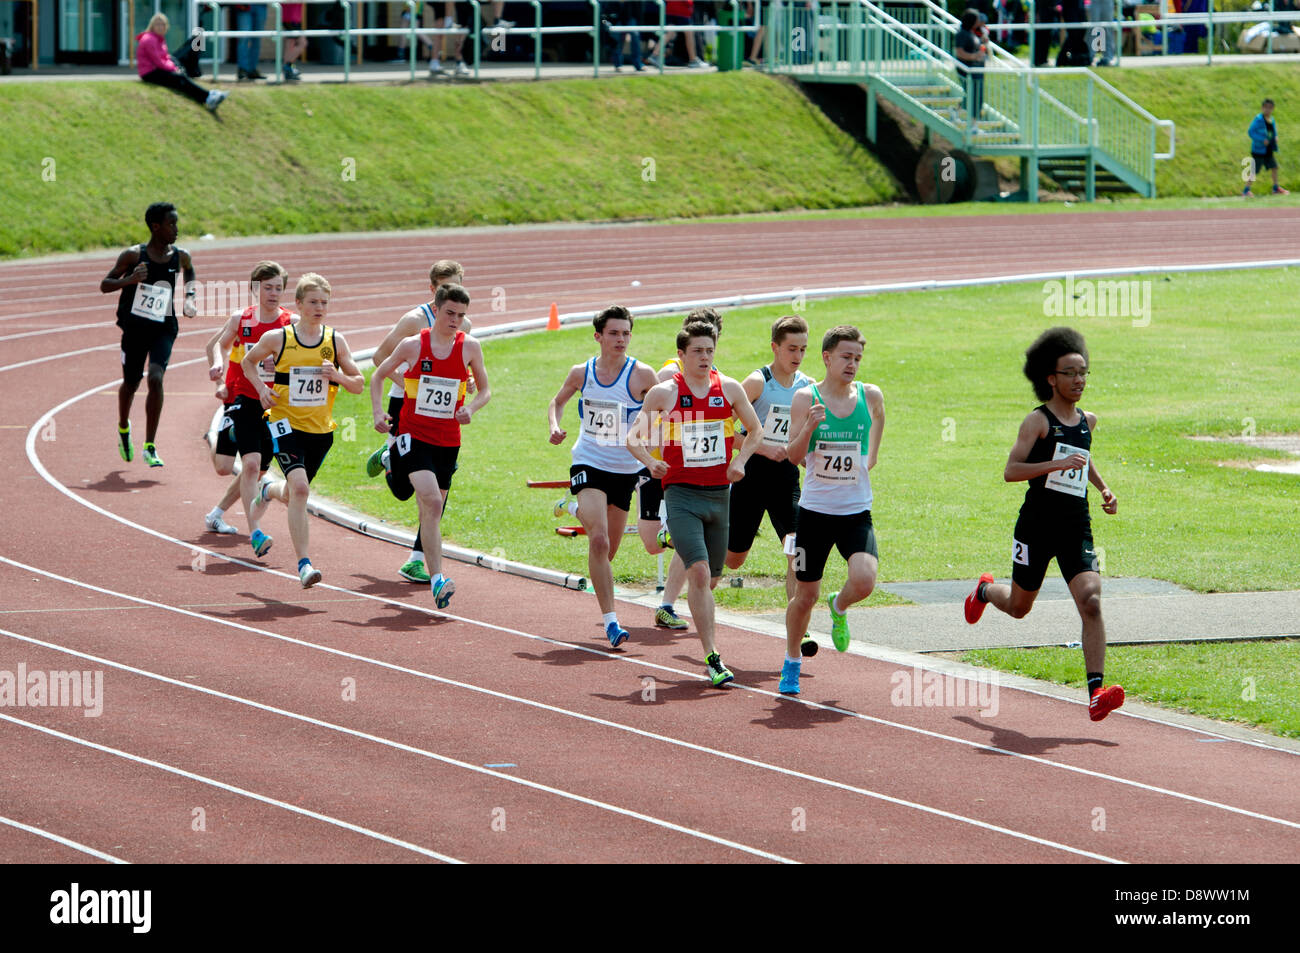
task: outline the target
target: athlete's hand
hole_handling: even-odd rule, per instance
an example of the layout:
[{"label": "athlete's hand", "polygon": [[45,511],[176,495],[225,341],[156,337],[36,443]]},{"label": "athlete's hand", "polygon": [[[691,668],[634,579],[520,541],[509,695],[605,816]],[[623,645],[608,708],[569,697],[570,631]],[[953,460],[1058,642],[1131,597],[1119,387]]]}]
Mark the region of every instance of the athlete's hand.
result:
[{"label": "athlete's hand", "polygon": [[194,318],[197,314],[197,309],[193,299],[187,295],[183,307],[183,313],[188,318]]},{"label": "athlete's hand", "polygon": [[209,372],[209,377],[210,381],[216,381],[221,378],[223,369],[221,364],[215,364],[210,367]]},{"label": "athlete's hand", "polygon": [[1087,471],[1088,467],[1088,458],[1082,454],[1074,453],[1056,462],[1055,469],[1061,471],[1076,469],[1079,470]]},{"label": "athlete's hand", "polygon": [[775,462],[782,462],[788,460],[788,451],[786,447],[766,444],[761,444],[755,452],[755,453]]},{"label": "athlete's hand", "polygon": [[745,467],[738,457],[732,459],[727,469],[727,475],[729,482],[734,483],[738,482],[744,478],[745,474]]},{"label": "athlete's hand", "polygon": [[813,404],[809,411],[809,422],[814,428],[825,420],[827,411],[823,403],[818,402]]},{"label": "athlete's hand", "polygon": [[267,410],[272,409],[278,402],[278,394],[273,390],[266,388],[258,398],[263,408]]},{"label": "athlete's hand", "polygon": [[330,383],[337,384],[342,384],[342,378],[337,368],[333,362],[328,360],[322,360],[322,374]]},{"label": "athlete's hand", "polygon": [[567,432],[559,427],[551,428],[549,439],[549,442],[554,445],[560,445],[567,437]]},{"label": "athlete's hand", "polygon": [[651,462],[647,469],[652,478],[662,480],[663,477],[667,475],[669,469],[667,464],[664,461],[655,459]]},{"label": "athlete's hand", "polygon": [[127,274],[122,280],[123,284],[135,284],[143,282],[146,278],[148,273],[148,264],[142,259],[137,265],[134,270]]},{"label": "athlete's hand", "polygon": [[1117,513],[1117,496],[1108,488],[1102,491],[1103,507],[1103,511],[1108,514],[1113,515]]},{"label": "athlete's hand", "polygon": [[456,412],[455,417],[456,421],[462,425],[467,425],[471,423],[472,416],[467,407],[462,405]]},{"label": "athlete's hand", "polygon": [[469,397],[475,394],[477,389],[473,374],[471,371],[466,381],[466,392]]},{"label": "athlete's hand", "polygon": [[216,389],[214,397],[224,404],[228,402],[229,393],[225,383],[223,381]]},{"label": "athlete's hand", "polygon": [[385,434],[389,433],[391,429],[391,417],[385,412],[374,417],[374,428],[378,433]]}]

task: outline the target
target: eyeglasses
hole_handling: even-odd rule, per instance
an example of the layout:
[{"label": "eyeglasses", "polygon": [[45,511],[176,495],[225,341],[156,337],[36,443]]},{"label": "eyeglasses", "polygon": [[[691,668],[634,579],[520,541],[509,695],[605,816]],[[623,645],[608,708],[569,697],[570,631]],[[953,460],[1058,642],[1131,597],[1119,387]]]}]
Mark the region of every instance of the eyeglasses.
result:
[{"label": "eyeglasses", "polygon": [[1078,370],[1072,368],[1068,369],[1053,371],[1054,374],[1072,379],[1079,378],[1087,379],[1090,372],[1087,370]]}]

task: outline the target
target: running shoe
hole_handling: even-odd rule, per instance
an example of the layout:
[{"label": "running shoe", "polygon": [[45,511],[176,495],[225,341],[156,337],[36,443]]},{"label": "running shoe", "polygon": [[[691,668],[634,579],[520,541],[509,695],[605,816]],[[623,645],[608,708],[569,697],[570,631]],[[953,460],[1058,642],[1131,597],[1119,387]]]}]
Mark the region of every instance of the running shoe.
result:
[{"label": "running shoe", "polygon": [[1125,699],[1124,689],[1116,684],[1106,688],[1098,689],[1091,697],[1089,703],[1089,717],[1093,722],[1102,720],[1112,711],[1121,707]]},{"label": "running shoe", "polygon": [[835,599],[838,595],[838,591],[828,597],[826,603],[830,612],[832,624],[832,638],[835,648],[841,652],[847,651],[850,641],[850,635],[846,613],[838,613],[833,607]]},{"label": "running shoe", "polygon": [[676,630],[685,630],[689,628],[689,623],[685,620],[679,617],[671,607],[665,606],[660,606],[655,615],[654,621],[656,626]]},{"label": "running shoe", "polygon": [[982,616],[987,603],[979,598],[979,589],[981,585],[994,582],[994,576],[989,573],[985,573],[980,576],[976,586],[966,598],[964,604],[964,612],[966,621],[971,624],[978,622]]},{"label": "running shoe", "polygon": [[1243,189],[1242,196],[1249,198],[1254,198],[1254,193],[1249,185]]},{"label": "running shoe", "polygon": [[715,652],[706,659],[706,670],[713,686],[718,687],[734,680],[734,675],[721,662],[719,655]]},{"label": "running shoe", "polygon": [[134,455],[133,445],[131,437],[131,425],[129,421],[125,430],[118,428],[118,448],[122,459],[126,462],[132,462]]},{"label": "running shoe", "polygon": [[569,514],[568,507],[568,497],[563,497],[556,502],[553,507],[553,515],[558,518],[562,518]]},{"label": "running shoe", "polygon": [[157,453],[154,443],[144,443],[142,453],[142,459],[146,462],[149,467],[164,467],[164,462]]},{"label": "running shoe", "polygon": [[399,575],[411,582],[420,583],[427,583],[431,582],[431,577],[427,571],[422,560],[416,559],[411,559],[402,566],[399,570]]},{"label": "running shoe", "polygon": [[371,454],[366,463],[365,469],[368,477],[375,478],[385,471],[383,457],[387,447],[383,445]]},{"label": "running shoe", "polygon": [[445,609],[448,605],[455,590],[454,582],[448,577],[444,577],[436,584],[431,585],[431,590],[435,600],[435,604],[438,609]]},{"label": "running shoe", "polygon": [[229,94],[222,90],[215,89],[210,91],[205,101],[205,107],[214,114],[220,105]]},{"label": "running shoe", "polygon": [[803,657],[812,657],[816,655],[819,650],[819,644],[813,639],[809,633],[805,633],[800,644],[800,652]]},{"label": "running shoe", "polygon": [[226,535],[239,533],[237,528],[225,522],[222,516],[210,517],[205,517],[205,527],[206,531]]},{"label": "running shoe", "polygon": [[617,647],[629,639],[629,633],[619,625],[615,620],[606,625],[605,632],[611,647]]},{"label": "running shoe", "polygon": [[250,544],[252,545],[255,555],[260,558],[268,552],[274,539],[258,528],[250,537]]},{"label": "running shoe", "polygon": [[1272,194],[1279,194],[1283,195],[1290,194],[1289,190],[1284,188],[1279,185],[1272,188]]},{"label": "running shoe", "polygon": [[472,75],[472,71],[464,61],[457,61],[454,73],[455,76],[460,77],[467,77]]},{"label": "running shoe", "polygon": [[303,589],[308,589],[320,582],[323,575],[308,562],[303,564],[299,571],[301,585]]},{"label": "running shoe", "polygon": [[778,689],[780,694],[795,695],[800,694],[799,680],[801,671],[801,662],[784,659]]},{"label": "running shoe", "polygon": [[659,545],[664,548],[674,548],[671,535],[665,525],[658,533],[656,538]]}]

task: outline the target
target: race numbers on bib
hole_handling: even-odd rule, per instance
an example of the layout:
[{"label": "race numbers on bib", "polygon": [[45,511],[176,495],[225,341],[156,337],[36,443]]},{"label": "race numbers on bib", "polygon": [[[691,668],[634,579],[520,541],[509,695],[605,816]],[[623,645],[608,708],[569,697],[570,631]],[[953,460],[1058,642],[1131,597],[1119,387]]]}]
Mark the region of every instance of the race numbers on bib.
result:
[{"label": "race numbers on bib", "polygon": [[1013,538],[1013,562],[1019,565],[1030,566],[1029,560],[1028,545]]},{"label": "race numbers on bib", "polygon": [[780,405],[772,404],[770,408],[765,422],[762,442],[764,445],[786,447],[789,441],[790,413],[791,409],[790,405]]},{"label": "race numbers on bib", "polygon": [[418,415],[440,419],[450,419],[454,418],[460,384],[460,380],[425,375],[421,375],[415,409]]},{"label": "race numbers on bib", "polygon": [[292,428],[287,418],[283,418],[278,420],[268,421],[269,430],[272,438],[276,440],[287,436],[292,433]]},{"label": "race numbers on bib", "polygon": [[826,441],[819,441],[816,446],[816,460],[814,473],[819,480],[840,484],[857,484],[859,479],[861,448],[859,443],[855,441],[834,442]]},{"label": "race numbers on bib", "polygon": [[682,443],[683,463],[684,467],[708,467],[727,463],[724,420],[683,423],[682,428]]},{"label": "race numbers on bib", "polygon": [[131,307],[131,313],[138,317],[157,322],[165,321],[171,308],[172,287],[166,283],[153,284],[142,283],[137,284]]},{"label": "race numbers on bib", "polygon": [[295,366],[290,368],[290,406],[301,407],[324,406],[326,402],[326,395],[328,383],[321,367],[305,367]]},{"label": "race numbers on bib", "polygon": [[411,445],[411,438],[410,434],[400,434],[393,443],[399,455],[404,456],[409,452]]},{"label": "race numbers on bib", "polygon": [[626,416],[624,405],[617,401],[584,399],[582,403],[582,432],[590,439],[601,445],[621,446],[626,436],[625,425]]},{"label": "race numbers on bib", "polygon": [[[1085,466],[1081,469],[1071,469],[1052,472],[1046,475],[1045,488],[1079,497],[1085,497],[1089,466]],[[1058,442],[1052,460],[1060,460],[1076,453],[1080,454],[1087,460],[1089,456],[1089,450]]]},{"label": "race numbers on bib", "polygon": [[261,363],[257,365],[257,374],[259,379],[265,384],[269,386],[274,384],[275,378],[275,358],[268,357]]}]

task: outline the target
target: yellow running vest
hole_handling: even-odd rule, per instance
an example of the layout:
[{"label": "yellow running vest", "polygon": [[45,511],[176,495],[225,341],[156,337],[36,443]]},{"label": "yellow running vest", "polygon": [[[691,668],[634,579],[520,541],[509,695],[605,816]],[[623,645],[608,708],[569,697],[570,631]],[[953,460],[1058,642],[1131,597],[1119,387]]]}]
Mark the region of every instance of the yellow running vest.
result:
[{"label": "yellow running vest", "polygon": [[325,326],[320,343],[312,348],[299,342],[294,325],[285,326],[285,342],[276,364],[274,389],[278,396],[278,403],[267,413],[271,423],[287,418],[293,430],[310,433],[330,433],[337,427],[331,413],[338,387],[324,377],[322,361],[335,362],[334,329]]}]

